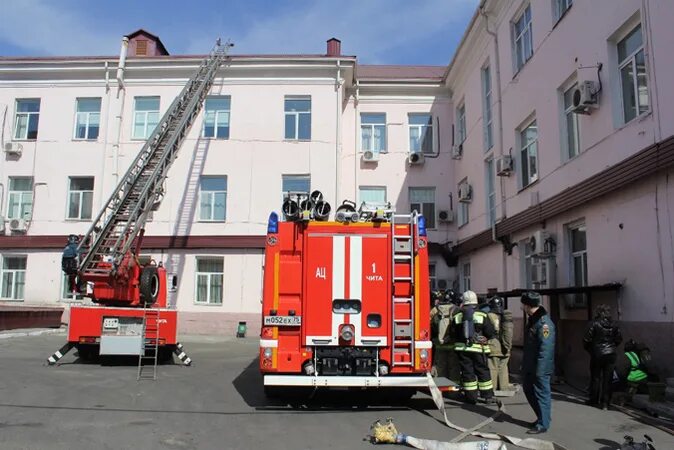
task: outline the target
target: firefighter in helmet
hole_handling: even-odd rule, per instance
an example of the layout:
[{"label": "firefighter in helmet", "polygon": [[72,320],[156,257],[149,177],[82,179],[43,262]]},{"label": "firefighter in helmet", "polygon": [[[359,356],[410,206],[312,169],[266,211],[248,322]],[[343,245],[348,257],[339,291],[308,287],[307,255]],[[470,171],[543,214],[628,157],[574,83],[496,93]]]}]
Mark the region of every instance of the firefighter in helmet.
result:
[{"label": "firefighter in helmet", "polygon": [[460,377],[458,360],[453,348],[454,343],[451,331],[452,318],[458,311],[458,297],[453,290],[434,292],[435,304],[430,313],[434,353],[433,360],[434,364],[433,371],[434,375],[440,377],[445,377],[458,384]]},{"label": "firefighter in helmet", "polygon": [[68,277],[69,291],[74,293],[78,291],[77,274],[79,263],[79,255],[78,248],[80,240],[79,236],[72,234],[69,235],[67,244],[64,249],[62,255],[62,270]]},{"label": "firefighter in helmet", "polygon": [[455,341],[454,348],[458,357],[461,374],[461,381],[467,403],[476,404],[478,397],[478,391],[486,403],[494,403],[493,387],[487,359],[490,349],[488,341],[495,336],[494,327],[486,313],[478,310],[478,299],[476,293],[469,290],[463,293],[460,309],[454,317],[452,323],[452,331]]},{"label": "firefighter in helmet", "polygon": [[488,301],[489,309],[487,314],[494,326],[495,332],[495,337],[489,340],[490,352],[488,360],[492,382],[496,390],[510,390],[508,364],[510,357],[510,351],[512,347],[513,329],[513,325],[512,312],[505,310],[502,297],[494,296]]}]

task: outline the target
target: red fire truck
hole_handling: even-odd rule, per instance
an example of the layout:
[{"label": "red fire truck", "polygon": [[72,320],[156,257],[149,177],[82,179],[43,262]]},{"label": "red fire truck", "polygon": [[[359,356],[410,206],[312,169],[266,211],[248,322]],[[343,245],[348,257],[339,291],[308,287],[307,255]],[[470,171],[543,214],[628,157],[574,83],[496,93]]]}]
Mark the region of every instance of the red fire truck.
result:
[{"label": "red fire truck", "polygon": [[427,386],[426,374],[431,369],[430,303],[427,238],[424,217],[415,213],[397,214],[383,206],[336,211],[335,221],[327,221],[327,215],[312,213],[303,201],[299,202],[301,214],[295,214],[285,201],[283,210],[287,220],[281,222],[275,212],[269,216],[264,266],[262,323],[259,358],[266,393],[273,396],[287,386],[416,388]]}]

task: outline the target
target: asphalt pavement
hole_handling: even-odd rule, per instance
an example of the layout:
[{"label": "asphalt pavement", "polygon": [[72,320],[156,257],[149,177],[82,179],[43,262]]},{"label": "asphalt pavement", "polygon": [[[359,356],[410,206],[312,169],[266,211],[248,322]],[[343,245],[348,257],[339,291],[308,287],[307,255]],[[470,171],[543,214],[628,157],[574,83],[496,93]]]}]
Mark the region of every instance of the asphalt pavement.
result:
[{"label": "asphalt pavement", "polygon": [[[157,381],[137,381],[135,361],[112,361],[112,366],[79,362],[75,349],[55,366],[46,366],[45,359],[64,343],[65,334],[33,335],[0,340],[0,449],[269,449],[371,449],[376,447],[365,439],[374,420],[391,417],[400,432],[420,438],[447,440],[459,434],[444,425],[430,397],[421,391],[410,400],[396,400],[387,395],[345,391],[318,392],[313,397],[270,401],[264,397],[256,359],[258,342],[256,338],[189,337],[182,339],[186,350],[195,363],[190,367],[173,364],[159,366]],[[553,423],[549,432],[539,437],[555,441],[570,449],[618,449],[624,435],[651,435],[658,449],[674,449],[674,436],[618,411],[603,411],[585,406],[579,399],[553,394]],[[522,437],[534,416],[522,394],[504,400],[508,411],[484,429]],[[453,399],[447,399],[450,420],[465,427],[476,425],[494,411],[492,407],[480,406],[468,407]]]}]

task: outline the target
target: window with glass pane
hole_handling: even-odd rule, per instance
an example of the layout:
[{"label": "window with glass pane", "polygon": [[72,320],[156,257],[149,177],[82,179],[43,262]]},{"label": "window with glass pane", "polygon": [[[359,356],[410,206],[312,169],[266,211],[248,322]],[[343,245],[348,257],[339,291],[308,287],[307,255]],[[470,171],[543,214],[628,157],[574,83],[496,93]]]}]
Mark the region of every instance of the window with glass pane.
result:
[{"label": "window with glass pane", "polygon": [[77,107],[75,129],[75,139],[94,140],[98,138],[100,125],[100,120],[101,98],[79,98],[75,101],[77,102]]},{"label": "window with glass pane", "polygon": [[493,126],[492,103],[492,94],[490,70],[488,66],[482,69],[482,80],[483,116],[484,149],[486,151],[493,147]]},{"label": "window with glass pane", "polygon": [[196,259],[196,288],[195,303],[221,305],[223,301],[224,267],[224,261],[222,257],[210,258],[200,258]]},{"label": "window with glass pane", "polygon": [[461,144],[465,141],[466,137],[466,128],[465,105],[461,105],[457,110],[457,144]]},{"label": "window with glass pane", "polygon": [[33,197],[33,177],[9,177],[8,204],[7,219],[29,219],[32,213]]},{"label": "window with glass pane", "polygon": [[[460,228],[465,225],[469,222],[469,203],[465,202],[458,202],[457,220],[457,224]],[[465,178],[459,183],[457,191],[457,199],[458,197],[458,192],[461,186],[462,185],[467,183],[467,178]]]},{"label": "window with glass pane", "polygon": [[311,97],[285,97],[285,139],[296,140],[311,140]]},{"label": "window with glass pane", "polygon": [[359,203],[365,202],[372,203],[386,203],[386,187],[382,186],[359,186]]},{"label": "window with glass pane", "polygon": [[537,154],[537,128],[536,121],[534,121],[520,132],[520,152],[521,180],[522,188],[532,183],[538,179]]},{"label": "window with glass pane", "polygon": [[21,99],[16,101],[16,108],[14,134],[14,140],[33,140],[37,139],[40,107],[40,99]]},{"label": "window with glass pane", "polygon": [[61,300],[76,301],[83,300],[84,296],[80,294],[74,293],[69,290],[69,283],[68,276],[60,270],[61,276]]},{"label": "window with glass pane", "polygon": [[69,181],[68,204],[68,208],[67,219],[88,220],[92,218],[94,179],[93,177],[70,177]]},{"label": "window with glass pane", "polygon": [[646,66],[642,35],[641,25],[637,25],[625,38],[618,42],[617,46],[621,84],[621,89],[623,108],[623,118],[626,123],[649,110],[649,101]]},{"label": "window with glass pane", "polygon": [[311,189],[310,186],[310,175],[282,175],[282,194],[285,194],[289,192],[300,192],[309,193]]},{"label": "window with glass pane", "polygon": [[134,121],[132,138],[137,139],[147,139],[155,129],[159,121],[160,97],[135,97],[134,114]]},{"label": "window with glass pane", "polygon": [[578,119],[578,115],[573,112],[573,94],[574,90],[577,86],[577,82],[563,93],[564,101],[564,122],[566,137],[565,141],[566,149],[566,155],[569,160],[579,154],[579,142]]},{"label": "window with glass pane", "polygon": [[378,153],[386,151],[386,114],[361,113],[361,145],[363,151],[368,150]]},{"label": "window with glass pane", "polygon": [[437,290],[436,289],[437,285],[436,272],[436,265],[433,263],[429,263],[429,275],[430,287],[431,291]]},{"label": "window with glass pane", "polygon": [[203,131],[203,137],[208,138],[225,139],[229,139],[230,119],[230,108],[231,100],[229,96],[218,96],[216,97],[207,97],[204,108],[205,112]]},{"label": "window with glass pane", "polygon": [[227,176],[202,176],[200,182],[200,212],[199,216],[201,221],[226,221],[226,215],[227,181]]},{"label": "window with glass pane", "polygon": [[532,31],[531,8],[529,4],[520,17],[515,22],[513,25],[513,32],[515,52],[515,64],[516,72],[520,70],[526,62],[530,59],[533,54]]},{"label": "window with glass pane", "polygon": [[471,290],[471,263],[464,263],[461,267],[461,291]]},{"label": "window with glass pane", "polygon": [[491,227],[495,223],[496,217],[496,208],[495,185],[495,177],[494,162],[493,158],[489,158],[485,163],[485,179],[487,198],[487,226]]},{"label": "window with glass pane", "polygon": [[4,256],[2,263],[1,290],[0,297],[5,300],[24,300],[24,295],[26,268],[27,256]]},{"label": "window with glass pane", "polygon": [[435,188],[419,187],[412,187],[409,189],[410,207],[410,211],[416,211],[424,216],[427,229],[435,229]]},{"label": "window with glass pane", "polygon": [[408,114],[409,127],[410,153],[433,153],[433,136],[432,115],[428,114]]},{"label": "window with glass pane", "polygon": [[571,6],[573,2],[573,0],[554,0],[555,2],[555,21],[561,19],[566,12]]},{"label": "window with glass pane", "polygon": [[588,285],[587,254],[586,229],[585,225],[579,225],[569,229],[571,249],[571,255],[573,275],[573,281],[575,286],[584,286]]}]

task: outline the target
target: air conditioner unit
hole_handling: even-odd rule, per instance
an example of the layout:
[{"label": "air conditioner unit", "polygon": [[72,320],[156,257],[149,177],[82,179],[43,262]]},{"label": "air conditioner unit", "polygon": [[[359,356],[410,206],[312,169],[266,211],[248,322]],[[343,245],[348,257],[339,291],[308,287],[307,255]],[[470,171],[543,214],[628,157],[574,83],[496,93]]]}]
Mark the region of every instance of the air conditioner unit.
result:
[{"label": "air conditioner unit", "polygon": [[15,142],[7,142],[4,146],[4,151],[9,155],[15,155],[20,156],[22,153],[23,148],[22,144]]},{"label": "air conditioner unit", "polygon": [[362,159],[366,162],[375,162],[379,160],[379,153],[371,150],[364,150]]},{"label": "air conditioner unit", "polygon": [[5,230],[5,220],[4,216],[0,216],[0,234],[4,234]]},{"label": "air conditioner unit", "polygon": [[425,157],[423,153],[418,152],[414,152],[409,154],[408,159],[409,164],[414,165],[419,165],[424,163],[425,161]]},{"label": "air conditioner unit", "polygon": [[513,158],[509,155],[500,155],[496,160],[496,172],[498,176],[508,176],[511,174],[513,167]]},{"label": "air conditioner unit", "polygon": [[544,256],[553,254],[555,245],[554,241],[551,236],[547,231],[543,230],[538,230],[530,237],[528,245],[529,245],[530,254],[533,255]]},{"label": "air conditioner unit", "polygon": [[593,81],[583,81],[578,83],[578,85],[574,90],[572,96],[573,106],[572,111],[578,114],[590,114],[592,109],[597,107],[597,90]]},{"label": "air conditioner unit", "polygon": [[463,148],[463,144],[459,144],[457,145],[453,145],[452,148],[451,153],[451,157],[454,159],[460,159],[462,158]]},{"label": "air conditioner unit", "polygon": [[15,232],[25,232],[27,228],[27,224],[26,220],[22,219],[11,219],[9,222],[9,227],[10,231]]},{"label": "air conditioner unit", "polygon": [[447,289],[450,285],[450,284],[449,280],[442,279],[438,279],[437,281],[437,285],[438,289]]},{"label": "air conditioner unit", "polygon": [[454,218],[454,214],[452,210],[440,210],[438,213],[438,221],[441,222],[445,223],[449,223],[453,222]]},{"label": "air conditioner unit", "polygon": [[468,203],[472,201],[472,190],[471,186],[467,183],[463,183],[459,185],[458,193],[458,197],[459,201],[464,203]]},{"label": "air conditioner unit", "polygon": [[539,263],[535,263],[531,265],[531,283],[537,285],[540,289],[541,285],[547,285],[547,276],[546,265]]}]

